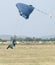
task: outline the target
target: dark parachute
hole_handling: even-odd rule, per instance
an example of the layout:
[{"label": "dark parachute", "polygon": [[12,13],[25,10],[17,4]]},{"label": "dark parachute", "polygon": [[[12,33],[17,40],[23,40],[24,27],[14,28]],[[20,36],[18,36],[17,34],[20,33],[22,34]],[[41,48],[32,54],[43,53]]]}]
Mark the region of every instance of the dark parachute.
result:
[{"label": "dark parachute", "polygon": [[28,19],[30,15],[34,9],[35,8],[31,5],[29,5],[21,3],[17,3],[16,6],[18,8],[20,15],[26,19]]}]

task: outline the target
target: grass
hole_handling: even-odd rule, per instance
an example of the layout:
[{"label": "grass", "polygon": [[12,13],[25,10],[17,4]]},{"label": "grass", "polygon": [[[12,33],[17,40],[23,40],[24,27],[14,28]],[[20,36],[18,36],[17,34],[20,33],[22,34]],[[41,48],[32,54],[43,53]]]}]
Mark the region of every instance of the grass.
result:
[{"label": "grass", "polygon": [[8,49],[7,51],[6,47],[9,45],[2,45],[4,44],[0,45],[0,65],[55,65],[55,44],[49,44],[43,45],[44,44],[40,45],[42,44],[38,45],[20,45],[20,44],[15,46],[14,49]]}]

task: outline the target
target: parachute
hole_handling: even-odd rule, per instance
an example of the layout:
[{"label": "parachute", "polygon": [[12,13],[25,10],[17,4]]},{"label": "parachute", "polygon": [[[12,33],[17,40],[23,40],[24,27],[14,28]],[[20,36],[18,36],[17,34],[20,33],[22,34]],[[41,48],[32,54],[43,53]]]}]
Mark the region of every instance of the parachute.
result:
[{"label": "parachute", "polygon": [[17,3],[16,6],[18,8],[20,15],[26,19],[28,19],[31,13],[33,12],[34,8],[32,5],[29,5],[21,3]]},{"label": "parachute", "polygon": [[[18,8],[20,15],[26,19],[28,19],[31,13],[33,12],[34,8],[32,5],[28,5],[23,3],[17,3],[16,6]],[[37,11],[41,12],[41,13],[46,15],[50,17],[48,18],[52,18],[52,15],[48,13],[36,8]]]}]

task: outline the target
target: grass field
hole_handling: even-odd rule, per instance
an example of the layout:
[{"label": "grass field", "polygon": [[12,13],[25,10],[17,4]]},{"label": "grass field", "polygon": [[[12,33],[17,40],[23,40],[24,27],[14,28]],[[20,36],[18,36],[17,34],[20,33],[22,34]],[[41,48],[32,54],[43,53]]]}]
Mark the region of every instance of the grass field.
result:
[{"label": "grass field", "polygon": [[0,45],[0,65],[55,65],[55,44],[50,44],[42,45],[44,44],[40,45],[20,45],[20,44],[15,46],[14,49],[7,49],[9,50],[6,49],[7,45],[2,45],[4,44]]}]

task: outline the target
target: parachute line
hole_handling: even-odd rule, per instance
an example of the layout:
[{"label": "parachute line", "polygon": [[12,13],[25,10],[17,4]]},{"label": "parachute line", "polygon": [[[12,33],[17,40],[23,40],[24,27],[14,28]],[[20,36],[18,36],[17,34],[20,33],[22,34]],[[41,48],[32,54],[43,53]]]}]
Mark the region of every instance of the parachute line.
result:
[{"label": "parachute line", "polygon": [[51,19],[52,17],[52,15],[43,11],[39,9],[36,10],[50,17]]}]

